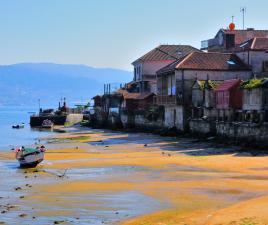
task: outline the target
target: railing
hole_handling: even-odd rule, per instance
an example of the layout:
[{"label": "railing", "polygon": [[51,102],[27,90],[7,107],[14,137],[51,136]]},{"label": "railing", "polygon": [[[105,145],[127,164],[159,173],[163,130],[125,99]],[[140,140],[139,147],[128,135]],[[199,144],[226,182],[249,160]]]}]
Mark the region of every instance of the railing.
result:
[{"label": "railing", "polygon": [[160,105],[176,105],[177,101],[176,100],[176,96],[174,95],[157,95],[159,96],[155,96],[154,101],[155,104]]}]

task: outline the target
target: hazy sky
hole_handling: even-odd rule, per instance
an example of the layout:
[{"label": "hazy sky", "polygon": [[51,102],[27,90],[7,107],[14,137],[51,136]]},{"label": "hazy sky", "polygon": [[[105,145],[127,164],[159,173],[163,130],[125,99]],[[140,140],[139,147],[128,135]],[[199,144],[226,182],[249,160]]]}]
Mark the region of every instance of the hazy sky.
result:
[{"label": "hazy sky", "polygon": [[246,27],[254,27],[260,29],[268,29],[268,0],[262,0],[157,0],[0,0],[0,64],[10,64],[22,62],[50,62],[61,63],[84,64],[96,67],[111,67],[132,70],[131,62],[143,54],[161,43],[178,44],[189,44],[199,48],[201,40],[213,37],[219,28],[227,27],[233,14],[235,16],[234,20],[238,28],[242,28],[242,15],[239,10],[241,6],[247,6],[246,19]]}]

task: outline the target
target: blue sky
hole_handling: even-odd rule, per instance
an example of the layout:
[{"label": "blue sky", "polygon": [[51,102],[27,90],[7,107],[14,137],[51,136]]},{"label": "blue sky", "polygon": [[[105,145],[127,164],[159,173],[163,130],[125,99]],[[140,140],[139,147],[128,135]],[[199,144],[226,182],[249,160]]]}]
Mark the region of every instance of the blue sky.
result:
[{"label": "blue sky", "polygon": [[245,26],[260,29],[268,29],[268,0],[262,0],[185,0],[62,0],[0,0],[0,64],[10,64],[22,62],[45,62],[81,64],[97,67],[108,67],[132,70],[131,62],[146,52],[160,44],[189,44],[199,48],[201,40],[213,37],[219,28],[227,27],[233,14],[237,28],[242,28],[242,15],[239,10],[241,6],[247,7]]}]

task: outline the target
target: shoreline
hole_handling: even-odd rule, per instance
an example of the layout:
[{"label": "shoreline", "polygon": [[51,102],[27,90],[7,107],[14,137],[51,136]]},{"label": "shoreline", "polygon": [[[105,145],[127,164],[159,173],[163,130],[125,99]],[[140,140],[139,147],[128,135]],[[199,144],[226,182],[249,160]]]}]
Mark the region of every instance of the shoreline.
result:
[{"label": "shoreline", "polygon": [[[9,224],[15,224],[19,221],[23,224],[61,223],[70,224],[119,224],[123,225],[142,224],[212,224],[264,224],[268,223],[267,208],[265,204],[268,193],[268,182],[267,157],[253,157],[249,154],[243,154],[233,147],[227,147],[186,138],[162,137],[157,135],[141,133],[124,133],[119,131],[99,130],[86,128],[70,127],[65,129],[67,133],[58,133],[43,139],[49,142],[45,160],[37,169],[16,169],[17,163],[9,152],[0,152],[0,171],[5,175],[9,174],[9,179],[0,189],[1,211],[5,211],[2,215],[0,221]],[[16,191],[17,186],[22,189]]]}]

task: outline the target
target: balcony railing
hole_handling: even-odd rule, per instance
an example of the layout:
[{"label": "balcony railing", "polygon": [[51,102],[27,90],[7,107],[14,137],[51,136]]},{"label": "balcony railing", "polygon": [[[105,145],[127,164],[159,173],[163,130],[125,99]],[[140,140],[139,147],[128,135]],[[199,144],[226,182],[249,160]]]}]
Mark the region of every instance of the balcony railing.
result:
[{"label": "balcony railing", "polygon": [[155,96],[155,100],[154,98],[155,104],[160,105],[175,105],[177,104],[177,100],[175,95],[157,95],[159,96]]}]

